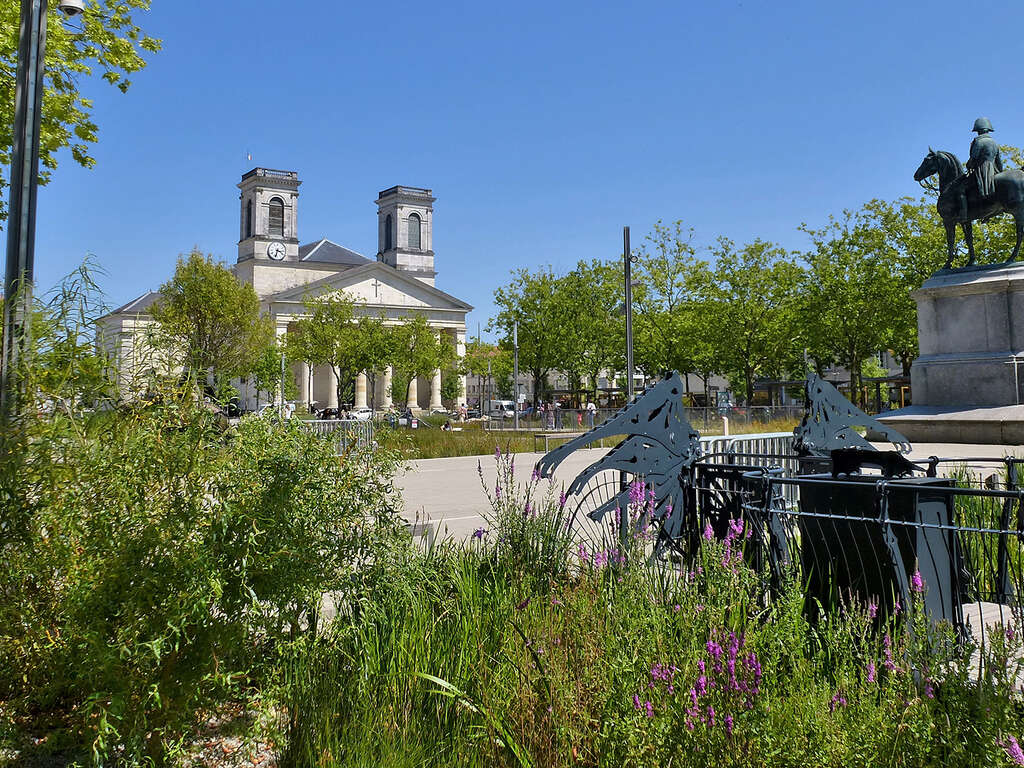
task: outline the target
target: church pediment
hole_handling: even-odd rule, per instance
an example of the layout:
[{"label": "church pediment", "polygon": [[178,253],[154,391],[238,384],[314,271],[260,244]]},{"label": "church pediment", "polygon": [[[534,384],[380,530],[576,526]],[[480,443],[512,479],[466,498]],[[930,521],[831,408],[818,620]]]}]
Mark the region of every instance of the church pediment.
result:
[{"label": "church pediment", "polygon": [[268,297],[271,304],[300,303],[309,297],[316,298],[342,291],[368,306],[391,307],[407,307],[411,309],[436,309],[469,312],[472,306],[438,289],[428,285],[389,266],[378,262],[372,262],[367,265],[348,270]]}]

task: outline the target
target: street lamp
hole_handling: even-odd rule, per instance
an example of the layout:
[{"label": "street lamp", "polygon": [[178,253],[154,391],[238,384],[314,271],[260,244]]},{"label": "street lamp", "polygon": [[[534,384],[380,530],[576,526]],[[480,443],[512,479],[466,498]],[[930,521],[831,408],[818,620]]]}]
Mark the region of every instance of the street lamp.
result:
[{"label": "street lamp", "polygon": [[632,290],[634,286],[631,273],[631,265],[637,261],[637,256],[631,253],[630,242],[630,228],[625,225],[623,234],[624,246],[624,307],[626,327],[626,348],[627,404],[632,401],[634,394],[634,368],[633,345],[632,309]]},{"label": "street lamp", "polygon": [[[45,70],[45,56],[47,0],[21,0],[18,59],[15,92],[15,120],[13,132],[8,228],[4,290],[4,312],[2,358],[0,362],[0,413],[5,417],[17,413],[18,372],[29,334],[32,289],[34,277],[34,243],[41,112]],[[70,17],[84,12],[84,0],[58,0],[58,9]]]}]

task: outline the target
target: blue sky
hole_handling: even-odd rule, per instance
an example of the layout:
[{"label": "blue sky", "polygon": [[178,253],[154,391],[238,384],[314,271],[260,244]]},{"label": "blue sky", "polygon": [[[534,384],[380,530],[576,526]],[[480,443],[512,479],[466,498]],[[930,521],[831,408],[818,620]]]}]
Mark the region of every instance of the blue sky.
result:
[{"label": "blue sky", "polygon": [[141,24],[165,44],[125,96],[100,82],[83,80],[101,129],[94,170],[80,169],[66,153],[52,183],[39,191],[36,282],[46,288],[91,252],[109,273],[103,282],[113,305],[166,281],[179,254],[195,246],[233,263],[238,233],[237,181],[254,164],[300,173],[299,234],[303,243],[325,236],[372,258],[376,250],[376,192],[395,184],[431,187],[436,195],[434,232],[439,287],[477,306],[469,319],[471,333],[493,313],[493,292],[513,268],[550,264],[567,271],[577,260],[620,255],[622,225],[631,225],[634,245],[660,220],[683,219],[706,245],[722,234],[742,243],[758,236],[797,250],[806,244],[796,225],[824,223],[829,215],[872,199],[919,193],[911,175],[930,145],[966,156],[974,117],[989,115],[1002,142],[1024,145],[1022,5],[1018,3],[886,2],[532,2],[332,3],[307,0],[156,0]]}]

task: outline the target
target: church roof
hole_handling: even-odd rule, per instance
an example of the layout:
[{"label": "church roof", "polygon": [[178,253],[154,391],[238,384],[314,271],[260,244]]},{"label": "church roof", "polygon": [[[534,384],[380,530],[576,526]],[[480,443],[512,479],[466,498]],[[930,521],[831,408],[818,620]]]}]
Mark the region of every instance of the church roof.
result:
[{"label": "church roof", "polygon": [[371,262],[370,260],[358,253],[335,243],[325,238],[299,247],[299,260],[305,262],[317,262],[351,266],[360,266]]},{"label": "church roof", "polygon": [[145,313],[155,302],[160,296],[159,292],[151,290],[114,310],[110,314],[132,314]]}]

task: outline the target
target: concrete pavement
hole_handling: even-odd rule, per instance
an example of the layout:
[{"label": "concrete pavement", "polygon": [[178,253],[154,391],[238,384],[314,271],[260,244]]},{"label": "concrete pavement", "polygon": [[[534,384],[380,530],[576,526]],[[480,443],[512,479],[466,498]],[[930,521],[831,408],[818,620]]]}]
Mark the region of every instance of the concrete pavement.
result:
[{"label": "concrete pavement", "polygon": [[[496,458],[491,455],[413,461],[408,470],[395,481],[403,491],[405,519],[418,526],[416,532],[429,538],[449,536],[457,540],[468,540],[476,529],[484,526],[483,514],[490,510],[482,487],[477,468],[479,462],[489,487],[493,487],[496,475]],[[997,459],[1007,455],[1024,456],[1024,446],[976,445],[942,443],[916,444],[909,457],[913,459],[925,459],[934,455],[943,458],[966,457],[983,457]],[[569,456],[555,473],[556,486],[568,486],[577,474],[606,453],[608,449],[583,449]],[[528,481],[534,465],[543,454],[537,453],[516,454],[516,476],[522,483]],[[986,472],[999,470],[997,464],[976,467]]]}]

